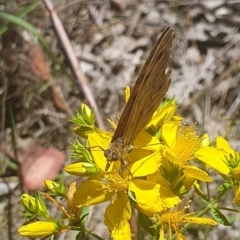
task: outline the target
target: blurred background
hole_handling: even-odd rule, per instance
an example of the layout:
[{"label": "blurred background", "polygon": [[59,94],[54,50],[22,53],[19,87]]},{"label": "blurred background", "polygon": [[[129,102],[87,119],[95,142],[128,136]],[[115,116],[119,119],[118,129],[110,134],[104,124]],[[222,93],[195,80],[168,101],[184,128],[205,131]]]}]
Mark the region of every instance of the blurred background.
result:
[{"label": "blurred background", "polygon": [[[20,196],[22,192],[39,190],[43,188],[43,179],[59,179],[62,174],[62,167],[70,162],[67,149],[77,136],[72,132],[73,124],[68,120],[80,107],[81,102],[89,104],[97,111],[97,123],[106,129],[110,129],[107,118],[116,119],[116,113],[120,113],[124,106],[124,88],[128,85],[133,86],[136,78],[153,45],[165,27],[170,25],[174,30],[173,43],[171,57],[172,83],[166,97],[177,99],[178,113],[183,116],[186,123],[197,123],[199,134],[208,132],[212,141],[219,135],[225,137],[234,149],[240,151],[240,113],[239,109],[240,99],[240,1],[235,0],[185,0],[167,1],[147,0],[143,1],[131,0],[53,0],[53,7],[49,6],[50,1],[10,0],[11,1],[0,1],[0,131],[1,135],[0,158],[0,223],[1,239],[20,239],[16,231],[24,221],[21,212]],[[240,230],[239,217],[235,216],[232,227],[219,226],[207,234],[207,239],[240,239]],[[90,225],[107,240],[107,231],[102,225],[99,210],[95,208]],[[206,239],[205,228],[191,229],[189,233],[189,239]],[[67,40],[61,30],[61,23],[66,31]],[[68,39],[74,52],[69,53]],[[72,239],[72,236],[65,235],[62,239]],[[67,177],[68,182],[74,179]],[[58,213],[53,209],[53,215]]]}]

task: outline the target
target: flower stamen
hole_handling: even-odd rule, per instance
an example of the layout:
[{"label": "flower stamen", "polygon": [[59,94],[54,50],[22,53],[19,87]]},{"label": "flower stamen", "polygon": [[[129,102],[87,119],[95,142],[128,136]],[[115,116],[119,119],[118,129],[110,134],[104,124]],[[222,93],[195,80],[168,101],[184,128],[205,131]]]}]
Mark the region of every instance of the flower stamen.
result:
[{"label": "flower stamen", "polygon": [[109,192],[116,192],[125,191],[127,189],[128,185],[128,181],[127,179],[123,179],[119,174],[115,173],[114,174],[110,174],[103,176],[105,177],[101,179],[102,190],[106,193]]},{"label": "flower stamen", "polygon": [[196,126],[193,124],[189,126],[184,125],[180,130],[178,134],[178,138],[177,139],[176,144],[173,149],[173,151],[178,157],[181,162],[185,162],[193,158],[194,153],[201,147],[202,141],[200,137],[196,135]]}]

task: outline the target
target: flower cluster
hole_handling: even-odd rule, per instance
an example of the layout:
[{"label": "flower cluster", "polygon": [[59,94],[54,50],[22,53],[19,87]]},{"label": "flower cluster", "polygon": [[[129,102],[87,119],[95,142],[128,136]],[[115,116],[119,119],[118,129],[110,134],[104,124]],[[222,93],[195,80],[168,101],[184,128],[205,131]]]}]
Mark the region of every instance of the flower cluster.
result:
[{"label": "flower cluster", "polygon": [[[211,145],[208,134],[201,136],[197,135],[195,124],[189,125],[183,124],[183,119],[175,114],[177,107],[174,100],[169,100],[161,104],[146,127],[142,130],[132,144],[131,149],[125,152],[118,161],[107,162],[104,152],[109,147],[113,134],[97,128],[94,124],[95,119],[93,111],[83,103],[81,113],[77,113],[71,120],[77,125],[74,129],[75,133],[84,138],[85,142],[77,140],[72,145],[72,158],[76,161],[65,167],[65,171],[69,174],[86,177],[77,188],[75,181],[67,188],[61,183],[46,181],[46,186],[51,193],[41,193],[35,198],[23,194],[22,202],[26,210],[25,215],[29,220],[34,221],[25,225],[19,229],[19,233],[24,236],[35,237],[44,237],[56,234],[60,234],[68,230],[77,230],[81,236],[77,239],[84,239],[85,234],[89,234],[98,239],[102,239],[93,233],[84,226],[88,214],[86,210],[89,206],[108,201],[109,202],[104,215],[104,222],[108,229],[112,238],[118,240],[130,240],[133,233],[129,222],[137,209],[139,220],[139,228],[143,228],[156,239],[169,239],[174,236],[178,239],[184,239],[185,224],[206,224],[214,226],[218,223],[228,225],[229,223],[220,210],[219,203],[221,199],[229,190],[233,189],[234,196],[233,201],[236,205],[240,206],[240,155],[230,147],[227,141],[221,137],[216,138],[216,145]],[[191,212],[189,206],[191,201],[183,201],[191,189],[201,197],[206,206],[202,209],[197,209],[197,213]],[[54,203],[63,213],[64,219],[54,219],[50,217],[42,197],[46,198]],[[212,199],[210,193],[203,188],[203,184],[209,185],[213,180],[210,173],[219,174],[223,180]],[[52,197],[59,196],[66,199],[67,207],[65,208]],[[202,217],[207,213],[212,213],[212,218]],[[116,123],[110,121],[112,128],[116,128]]]}]

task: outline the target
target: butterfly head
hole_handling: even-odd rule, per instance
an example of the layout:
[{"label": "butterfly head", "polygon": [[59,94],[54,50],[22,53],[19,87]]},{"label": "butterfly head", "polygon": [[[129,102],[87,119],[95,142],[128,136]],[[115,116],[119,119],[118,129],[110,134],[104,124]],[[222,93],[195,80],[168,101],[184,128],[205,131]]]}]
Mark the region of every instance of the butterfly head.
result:
[{"label": "butterfly head", "polygon": [[106,157],[107,163],[106,168],[105,166],[105,170],[106,172],[109,168],[112,162],[119,160],[121,161],[125,160],[126,154],[130,153],[130,152],[132,149],[132,145],[123,146],[123,139],[121,138],[117,139],[117,140],[110,143],[109,148],[104,151],[104,156]]}]

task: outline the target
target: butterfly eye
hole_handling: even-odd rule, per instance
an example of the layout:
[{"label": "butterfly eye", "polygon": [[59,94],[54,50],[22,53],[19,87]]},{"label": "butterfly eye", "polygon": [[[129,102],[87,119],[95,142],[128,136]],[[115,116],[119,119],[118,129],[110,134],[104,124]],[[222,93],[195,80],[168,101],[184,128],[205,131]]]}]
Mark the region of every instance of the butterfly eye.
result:
[{"label": "butterfly eye", "polygon": [[119,160],[120,156],[119,157],[119,152],[115,151],[112,153],[112,160],[115,161]]},{"label": "butterfly eye", "polygon": [[115,161],[119,160],[119,152],[117,150],[113,149],[108,149],[104,151],[104,155],[108,161]]}]

